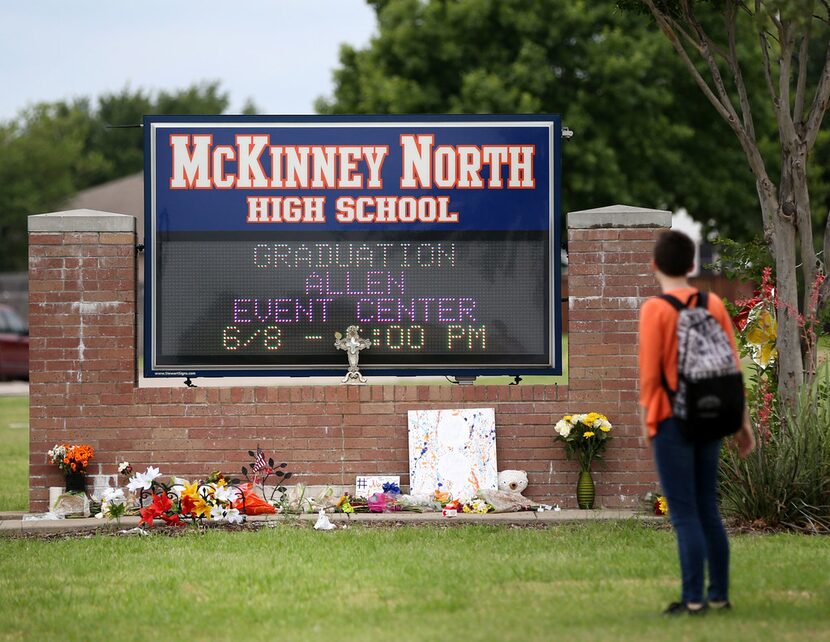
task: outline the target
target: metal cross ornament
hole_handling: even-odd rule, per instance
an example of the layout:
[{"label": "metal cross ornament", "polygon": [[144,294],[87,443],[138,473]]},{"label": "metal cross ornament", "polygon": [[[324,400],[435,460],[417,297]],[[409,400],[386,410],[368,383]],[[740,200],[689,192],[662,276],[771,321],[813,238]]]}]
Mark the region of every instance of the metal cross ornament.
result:
[{"label": "metal cross ornament", "polygon": [[367,379],[361,374],[358,368],[359,353],[360,351],[371,347],[371,340],[359,337],[359,326],[353,325],[347,328],[345,337],[339,332],[335,332],[335,348],[346,351],[348,359],[349,367],[348,371],[341,383],[356,385],[366,383]]}]

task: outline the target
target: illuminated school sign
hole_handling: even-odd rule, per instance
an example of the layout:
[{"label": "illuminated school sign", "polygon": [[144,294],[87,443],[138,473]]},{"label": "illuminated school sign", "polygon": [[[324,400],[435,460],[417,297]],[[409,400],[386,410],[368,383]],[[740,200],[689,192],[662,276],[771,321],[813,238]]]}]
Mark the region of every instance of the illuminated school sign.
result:
[{"label": "illuminated school sign", "polygon": [[560,122],[558,116],[298,117],[147,117],[145,121],[145,372],[146,376],[335,375],[346,371],[344,355],[334,347],[335,334],[354,324],[373,345],[361,353],[360,368],[367,374],[560,374],[559,177]]}]

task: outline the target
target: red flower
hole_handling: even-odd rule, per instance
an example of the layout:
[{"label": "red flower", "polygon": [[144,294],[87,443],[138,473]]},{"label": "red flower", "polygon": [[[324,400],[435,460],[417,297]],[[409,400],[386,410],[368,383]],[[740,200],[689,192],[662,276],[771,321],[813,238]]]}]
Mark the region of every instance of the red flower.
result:
[{"label": "red flower", "polygon": [[169,515],[163,514],[159,517],[168,525],[181,526],[186,526],[181,520],[178,514]]},{"label": "red flower", "polygon": [[194,499],[191,496],[183,495],[181,499],[181,513],[184,515],[192,515],[195,505]]},{"label": "red flower", "polygon": [[153,499],[152,506],[157,510],[157,514],[161,515],[166,512],[172,508],[172,502],[165,492],[161,494],[153,494]]},{"label": "red flower", "polygon": [[145,523],[148,527],[153,525],[153,520],[158,516],[154,504],[147,507],[140,509],[141,521],[140,519],[139,526]]}]

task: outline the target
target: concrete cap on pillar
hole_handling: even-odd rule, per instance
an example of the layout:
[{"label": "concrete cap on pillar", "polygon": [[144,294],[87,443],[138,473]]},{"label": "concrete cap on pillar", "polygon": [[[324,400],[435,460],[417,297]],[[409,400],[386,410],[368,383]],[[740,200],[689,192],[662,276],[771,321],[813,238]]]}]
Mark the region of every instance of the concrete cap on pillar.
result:
[{"label": "concrete cap on pillar", "polygon": [[643,208],[624,205],[614,205],[600,208],[571,212],[567,214],[567,222],[568,228],[577,229],[606,228],[616,228],[671,227],[671,211]]},{"label": "concrete cap on pillar", "polygon": [[34,215],[28,216],[28,232],[134,232],[136,228],[136,220],[135,216],[85,209],[74,210]]}]

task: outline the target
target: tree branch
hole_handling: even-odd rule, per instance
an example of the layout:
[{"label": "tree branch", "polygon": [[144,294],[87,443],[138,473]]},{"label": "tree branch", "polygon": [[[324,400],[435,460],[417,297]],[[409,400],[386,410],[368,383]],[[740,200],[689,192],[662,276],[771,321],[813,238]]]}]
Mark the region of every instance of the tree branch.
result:
[{"label": "tree branch", "polygon": [[828,45],[825,61],[817,87],[813,102],[805,126],[805,138],[808,153],[812,150],[820,129],[823,117],[827,109],[830,102],[830,42]]},{"label": "tree branch", "polygon": [[727,60],[733,75],[738,92],[744,127],[749,137],[754,141],[755,137],[754,123],[745,84],[742,73],[737,54],[735,31],[737,19],[738,2],[729,5],[724,14],[724,18],[727,35],[729,52]]},{"label": "tree branch", "polygon": [[809,55],[809,46],[810,32],[809,27],[804,31],[802,36],[799,51],[799,65],[794,109],[793,114],[793,121],[799,125],[802,121],[804,110],[805,95],[807,76],[807,70]]},{"label": "tree branch", "polygon": [[779,106],[777,113],[782,145],[787,146],[792,152],[797,141],[797,136],[792,117],[790,98],[791,70],[794,42],[791,32],[791,23],[780,21],[779,33],[781,46],[781,54],[779,62]]},{"label": "tree branch", "polygon": [[760,197],[764,203],[776,203],[762,208],[765,229],[771,230],[772,222],[770,217],[777,207],[777,191],[774,184],[769,178],[763,158],[754,139],[750,138],[738,119],[733,109],[731,113],[716,95],[693,63],[673,27],[673,19],[655,6],[655,0],[643,0],[660,28],[680,57],[695,82],[718,113],[733,129],[744,152],[751,170],[755,178]]},{"label": "tree branch", "polygon": [[712,46],[714,44],[695,16],[688,0],[682,0],[681,5],[684,17],[697,34],[702,44],[701,54],[709,68],[720,102],[728,114],[727,121],[732,125],[741,129],[742,135],[747,136],[746,130],[740,125],[737,113],[723,81],[722,75],[712,52],[718,50]]},{"label": "tree branch", "polygon": [[[767,30],[759,26],[758,31],[763,64],[763,69],[765,78],[774,109],[778,112],[778,97],[772,77],[772,70],[769,55],[769,43],[767,37]],[[756,15],[760,10],[761,3],[760,0],[756,0],[755,4],[756,8]]]}]

